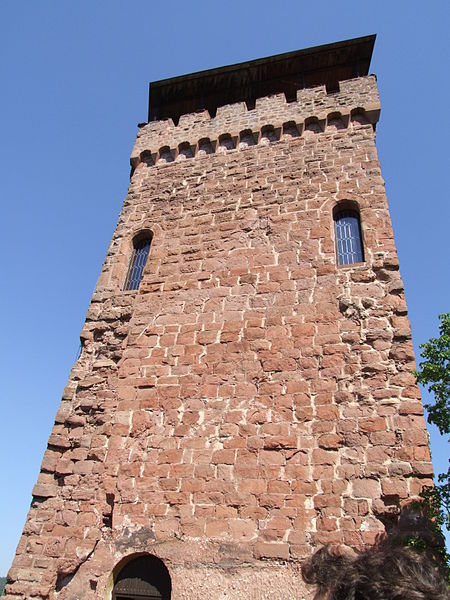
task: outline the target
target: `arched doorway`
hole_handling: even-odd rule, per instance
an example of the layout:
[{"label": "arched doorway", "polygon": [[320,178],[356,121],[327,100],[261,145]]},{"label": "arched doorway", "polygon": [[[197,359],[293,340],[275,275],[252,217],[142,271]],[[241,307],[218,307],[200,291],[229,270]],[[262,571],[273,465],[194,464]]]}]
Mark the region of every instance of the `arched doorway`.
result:
[{"label": "arched doorway", "polygon": [[171,596],[171,581],[169,572],[163,562],[158,558],[152,555],[141,555],[126,563],[116,577],[112,594],[112,600],[170,600]]}]

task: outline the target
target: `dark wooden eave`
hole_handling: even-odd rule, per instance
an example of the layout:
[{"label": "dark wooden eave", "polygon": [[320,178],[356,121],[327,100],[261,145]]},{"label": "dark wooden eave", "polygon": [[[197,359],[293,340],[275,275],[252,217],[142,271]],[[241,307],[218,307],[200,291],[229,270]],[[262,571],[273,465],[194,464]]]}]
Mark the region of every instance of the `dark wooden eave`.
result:
[{"label": "dark wooden eave", "polygon": [[150,83],[149,112],[149,121],[171,118],[177,123],[181,115],[207,109],[211,116],[215,115],[217,107],[236,102],[245,101],[249,109],[253,108],[257,98],[284,92],[288,101],[295,100],[298,89],[323,85],[331,92],[338,89],[338,82],[344,80],[368,74],[371,58],[376,36],[371,35],[358,38],[291,52],[237,64],[158,81]]}]

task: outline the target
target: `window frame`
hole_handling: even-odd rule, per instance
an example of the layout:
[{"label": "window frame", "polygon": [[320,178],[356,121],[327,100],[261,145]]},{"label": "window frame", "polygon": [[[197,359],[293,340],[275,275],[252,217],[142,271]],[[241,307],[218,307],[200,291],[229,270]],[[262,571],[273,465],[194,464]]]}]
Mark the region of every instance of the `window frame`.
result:
[{"label": "window frame", "polygon": [[[363,232],[360,212],[359,207],[355,202],[345,201],[336,205],[333,210],[333,221],[335,241],[335,247],[336,263],[338,267],[347,267],[357,265],[365,264],[365,254]],[[339,221],[347,217],[355,218],[357,227],[356,236],[340,237]],[[344,252],[340,247],[340,243],[350,240],[358,246],[355,250]],[[344,258],[347,256],[354,257],[355,259],[349,261]]]},{"label": "window frame", "polygon": [[139,289],[150,252],[153,238],[153,233],[150,231],[144,231],[134,236],[132,244],[132,250],[130,258],[123,288],[124,291],[135,291]]}]

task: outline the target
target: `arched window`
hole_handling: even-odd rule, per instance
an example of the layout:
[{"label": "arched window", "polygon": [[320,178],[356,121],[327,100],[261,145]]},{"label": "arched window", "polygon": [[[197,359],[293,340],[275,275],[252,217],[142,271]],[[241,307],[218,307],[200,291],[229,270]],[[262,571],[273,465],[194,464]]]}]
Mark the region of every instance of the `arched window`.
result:
[{"label": "arched window", "polygon": [[364,258],[360,223],[360,219],[358,211],[351,208],[338,208],[334,213],[334,218],[336,238],[336,243],[337,261],[339,265],[346,265],[363,262]]},{"label": "arched window", "polygon": [[170,600],[171,596],[171,580],[169,572],[163,562],[158,558],[152,555],[143,555],[135,558],[125,564],[116,577],[112,594],[112,600]]},{"label": "arched window", "polygon": [[148,256],[152,237],[152,233],[147,233],[135,237],[133,244],[133,250],[124,287],[125,290],[134,290],[138,289],[142,278],[143,272]]}]

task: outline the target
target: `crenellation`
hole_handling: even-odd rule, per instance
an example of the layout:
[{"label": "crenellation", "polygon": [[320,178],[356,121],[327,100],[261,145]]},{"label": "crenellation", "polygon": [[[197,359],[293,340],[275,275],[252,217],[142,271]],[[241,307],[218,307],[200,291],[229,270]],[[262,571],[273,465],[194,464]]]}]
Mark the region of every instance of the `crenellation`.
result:
[{"label": "crenellation", "polygon": [[132,153],[131,162],[134,167],[141,161],[141,153],[146,151],[152,154],[158,151],[159,146],[167,146],[173,150],[184,142],[195,146],[201,138],[217,139],[226,132],[233,136],[237,136],[239,132],[248,129],[259,134],[261,128],[273,122],[273,127],[281,127],[283,123],[292,120],[299,125],[309,118],[316,117],[322,121],[327,115],[337,111],[348,114],[352,110],[362,108],[366,112],[368,120],[374,125],[378,119],[380,107],[375,77],[369,76],[340,82],[340,92],[327,95],[325,85],[297,91],[297,102],[287,102],[284,93],[257,99],[253,110],[248,110],[244,102],[218,107],[215,118],[211,118],[207,111],[181,116],[177,127],[171,120],[152,122],[139,129],[137,139]]},{"label": "crenellation", "polygon": [[[194,126],[204,124],[202,123],[207,123],[211,120],[211,116],[207,110],[197,112],[183,115],[182,114],[179,121],[177,127],[183,129],[187,131]],[[169,124],[173,125],[173,122],[171,124],[169,119]]]},{"label": "crenellation", "polygon": [[341,129],[350,126],[369,125],[367,114],[363,109],[359,108],[350,113],[344,115],[340,112],[333,112],[320,118],[313,116],[306,119],[304,123],[300,124],[290,121],[277,128],[269,124],[262,126],[260,130],[254,132],[250,129],[241,130],[236,136],[226,133],[220,135],[218,141],[212,141],[207,138],[202,138],[195,146],[183,141],[176,149],[171,149],[167,146],[161,148],[157,154],[152,154],[148,151],[143,151],[140,156],[132,158],[133,172],[140,166],[161,166],[176,160],[182,160],[186,158],[201,157],[216,152],[222,153],[235,149],[237,144],[238,149],[243,150],[258,143],[265,145],[280,140],[283,136],[296,137],[306,132],[321,133],[327,128]]}]

